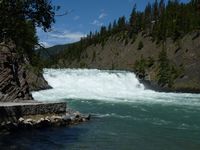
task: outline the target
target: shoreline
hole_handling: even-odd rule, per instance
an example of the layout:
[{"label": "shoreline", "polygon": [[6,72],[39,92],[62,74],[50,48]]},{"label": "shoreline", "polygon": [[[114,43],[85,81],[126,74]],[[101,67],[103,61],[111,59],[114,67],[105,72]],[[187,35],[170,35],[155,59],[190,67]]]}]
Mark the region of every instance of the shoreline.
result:
[{"label": "shoreline", "polygon": [[152,90],[158,92],[174,93],[183,93],[196,94],[200,94],[200,89],[196,89],[184,88],[176,89],[172,89],[165,87],[161,87],[156,84],[151,82],[152,81],[146,80],[139,80],[139,82],[145,86],[145,89]]},{"label": "shoreline", "polygon": [[77,111],[72,110],[68,108],[67,107],[67,103],[65,102],[44,103],[33,101],[29,102],[18,102],[0,103],[0,112],[1,116],[0,121],[0,131],[11,131],[19,129],[32,129],[30,128],[36,129],[50,127],[57,127],[73,125],[90,120],[90,115],[84,115]]}]

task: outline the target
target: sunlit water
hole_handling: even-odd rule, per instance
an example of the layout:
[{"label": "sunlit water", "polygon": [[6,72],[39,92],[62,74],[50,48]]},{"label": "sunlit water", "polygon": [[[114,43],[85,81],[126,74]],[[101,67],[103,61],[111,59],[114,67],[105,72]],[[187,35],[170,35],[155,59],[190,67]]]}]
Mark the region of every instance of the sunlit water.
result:
[{"label": "sunlit water", "polygon": [[6,149],[10,148],[17,149],[90,149],[97,149],[102,150],[111,149],[116,150],[120,149],[141,150],[200,150],[200,94],[159,93],[149,90],[145,90],[144,86],[140,84],[134,74],[130,72],[118,71],[82,70],[64,69],[66,70],[45,70],[44,75],[47,80],[53,89],[33,93],[34,98],[40,101],[66,101],[70,107],[85,113],[92,113],[92,121],[67,128],[48,129],[25,131],[21,131],[0,136],[0,147]]}]

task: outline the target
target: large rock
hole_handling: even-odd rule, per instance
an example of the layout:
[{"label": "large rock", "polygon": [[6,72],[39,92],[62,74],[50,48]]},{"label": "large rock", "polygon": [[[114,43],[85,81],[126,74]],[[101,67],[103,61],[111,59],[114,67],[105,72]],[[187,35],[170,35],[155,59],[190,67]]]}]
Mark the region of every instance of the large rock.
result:
[{"label": "large rock", "polygon": [[7,45],[2,43],[3,44],[0,44],[0,88],[0,101],[3,102],[13,101],[26,100],[31,100],[33,99],[29,91],[29,86],[26,79],[26,73],[25,69],[23,65],[23,58],[18,57],[16,52],[15,45],[10,43],[8,47]]},{"label": "large rock", "polygon": [[28,81],[30,91],[36,91],[48,89],[53,88],[47,84],[49,83],[44,79],[42,72],[38,71],[34,71],[33,69],[28,69],[27,72],[27,83]]}]

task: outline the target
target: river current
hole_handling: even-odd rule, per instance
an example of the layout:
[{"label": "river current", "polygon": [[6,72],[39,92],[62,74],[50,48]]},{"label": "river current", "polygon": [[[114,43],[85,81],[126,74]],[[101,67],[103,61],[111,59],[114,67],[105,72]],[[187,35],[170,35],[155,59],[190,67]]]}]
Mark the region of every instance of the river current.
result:
[{"label": "river current", "polygon": [[54,128],[38,130],[25,131],[21,131],[5,134],[0,136],[0,145],[1,149],[39,149],[50,150],[59,149],[64,150],[68,149],[115,150],[191,150],[200,150],[200,94],[163,93],[147,90],[141,85],[133,72],[118,71],[79,69],[64,69],[60,70],[52,69],[44,69],[44,77],[53,88],[53,89],[36,92],[33,93],[34,98],[39,101],[66,101],[68,106],[81,112],[86,114],[90,113],[92,117],[91,121],[79,125],[66,128]]}]

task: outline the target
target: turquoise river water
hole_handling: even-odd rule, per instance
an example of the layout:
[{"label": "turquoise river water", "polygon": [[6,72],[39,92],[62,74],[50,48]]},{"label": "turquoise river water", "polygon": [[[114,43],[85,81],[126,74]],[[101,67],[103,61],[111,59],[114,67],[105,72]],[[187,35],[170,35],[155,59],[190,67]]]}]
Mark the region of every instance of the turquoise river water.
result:
[{"label": "turquoise river water", "polygon": [[84,113],[92,115],[91,121],[78,125],[65,128],[52,128],[39,130],[21,131],[0,135],[0,149],[15,149],[46,150],[66,150],[70,149],[97,150],[200,150],[200,94],[160,93],[149,90],[145,90],[145,86],[141,85],[133,73],[122,71],[113,71],[78,69],[67,69],[61,70],[45,69],[44,74],[45,78],[53,88],[49,90],[41,91],[33,93],[34,98],[40,101],[66,101],[70,107]]}]

